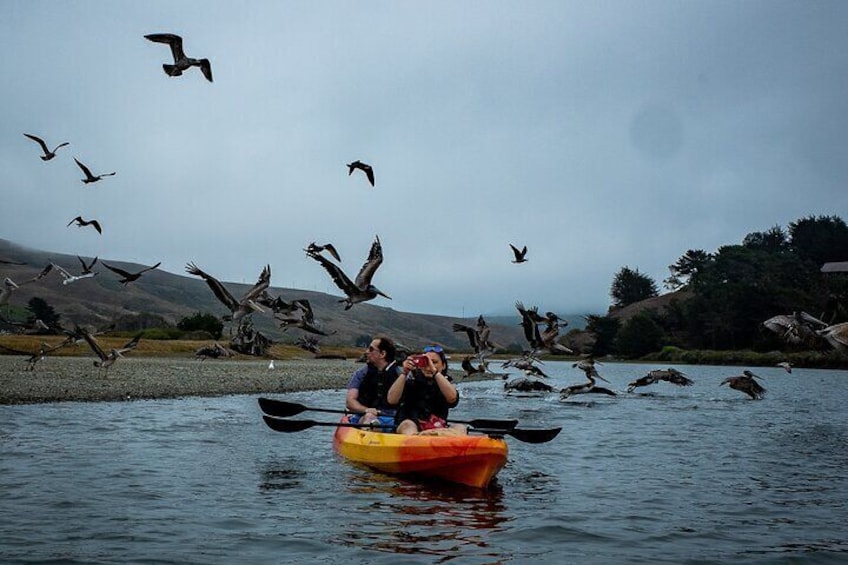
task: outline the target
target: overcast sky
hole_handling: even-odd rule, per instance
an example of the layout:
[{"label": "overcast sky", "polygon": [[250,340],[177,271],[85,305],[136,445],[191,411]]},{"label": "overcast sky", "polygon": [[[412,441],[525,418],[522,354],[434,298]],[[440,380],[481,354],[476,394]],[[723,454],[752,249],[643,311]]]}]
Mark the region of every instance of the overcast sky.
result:
[{"label": "overcast sky", "polygon": [[[462,316],[513,312],[515,300],[563,313],[606,313],[613,274],[626,265],[662,282],[670,265],[690,248],[714,251],[747,235],[811,215],[848,215],[848,3],[841,1],[607,1],[280,2],[4,1],[0,7],[0,125],[0,237],[36,249],[142,263],[182,275],[189,260],[223,281],[254,283],[265,263],[272,266],[272,285],[341,294],[325,271],[302,251],[310,241],[334,243],[351,278],[361,267],[376,234],[382,241],[385,260],[372,282],[393,298],[371,302],[403,311]],[[215,83],[208,83],[196,67],[180,77],[167,77],[161,65],[172,60],[168,46],[145,40],[147,33],[181,34],[187,56],[210,59]],[[70,141],[51,162],[41,162],[37,145],[23,136],[24,131],[44,138],[51,146]],[[84,185],[73,156],[97,172],[118,172],[98,183]],[[346,163],[359,159],[375,167],[376,188],[360,173],[348,176]],[[100,220],[104,233],[65,225],[77,215]],[[509,243],[528,247],[528,263],[513,264]]]}]

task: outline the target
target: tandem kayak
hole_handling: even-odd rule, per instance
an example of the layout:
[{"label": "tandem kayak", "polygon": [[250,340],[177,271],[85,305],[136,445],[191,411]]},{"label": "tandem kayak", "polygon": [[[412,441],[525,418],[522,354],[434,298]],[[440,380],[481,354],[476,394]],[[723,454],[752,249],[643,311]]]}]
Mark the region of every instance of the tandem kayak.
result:
[{"label": "tandem kayak", "polygon": [[[478,488],[485,488],[507,462],[508,448],[505,440],[482,435],[409,435],[377,432],[361,428],[339,426],[334,435],[333,445],[336,452],[347,460],[358,463],[388,474],[413,475],[428,478],[436,478]],[[347,424],[349,419],[345,416],[340,423]]]}]

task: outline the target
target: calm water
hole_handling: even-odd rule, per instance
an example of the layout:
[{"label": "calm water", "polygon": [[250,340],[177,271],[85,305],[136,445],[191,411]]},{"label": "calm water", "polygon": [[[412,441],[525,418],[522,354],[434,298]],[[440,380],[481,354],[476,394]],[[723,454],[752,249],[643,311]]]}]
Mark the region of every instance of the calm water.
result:
[{"label": "calm water", "polygon": [[[560,402],[558,396],[506,397],[500,381],[460,384],[463,398],[454,417],[517,417],[525,427],[562,425],[564,431],[551,443],[531,445],[510,439],[510,460],[492,491],[415,483],[372,473],[339,460],[331,450],[331,428],[314,428],[290,435],[266,429],[253,396],[118,403],[70,403],[0,407],[0,562],[125,563],[561,563],[729,562],[733,563],[848,562],[848,440],[848,371],[796,370],[790,375],[777,368],[753,369],[766,378],[767,398],[756,402],[717,383],[740,370],[717,367],[681,367],[697,384],[686,389],[663,383],[613,398],[582,395]],[[603,364],[599,369],[617,391],[653,366]],[[342,407],[342,390],[291,394],[284,398],[315,406]],[[563,362],[544,365],[558,387],[582,381],[582,373]],[[326,421],[333,416],[312,412],[300,417]]]}]

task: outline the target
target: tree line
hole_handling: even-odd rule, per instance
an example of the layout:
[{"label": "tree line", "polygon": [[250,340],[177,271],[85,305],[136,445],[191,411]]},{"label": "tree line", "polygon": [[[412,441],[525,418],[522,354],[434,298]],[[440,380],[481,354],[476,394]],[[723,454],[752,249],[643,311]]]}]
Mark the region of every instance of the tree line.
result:
[{"label": "tree line", "polygon": [[848,260],[848,226],[839,216],[808,216],[790,223],[786,229],[776,225],[766,231],[749,233],[740,244],[722,246],[712,253],[699,249],[689,249],[674,263],[669,266],[670,276],[662,282],[671,295],[665,308],[654,309],[646,308],[621,322],[614,313],[629,305],[659,296],[658,283],[638,270],[625,266],[614,275],[610,291],[612,303],[607,316],[589,315],[586,329],[594,338],[590,353],[596,356],[611,354],[627,358],[638,358],[670,346],[687,349],[774,351],[789,348],[785,342],[762,326],[762,322],[776,315],[805,311],[831,324],[848,320],[848,273],[821,273],[823,263]]}]

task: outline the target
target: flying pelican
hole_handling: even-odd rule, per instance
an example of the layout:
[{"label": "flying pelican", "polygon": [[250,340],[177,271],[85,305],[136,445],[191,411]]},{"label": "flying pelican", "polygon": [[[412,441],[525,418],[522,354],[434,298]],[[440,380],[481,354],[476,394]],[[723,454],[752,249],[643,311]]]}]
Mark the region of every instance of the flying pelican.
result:
[{"label": "flying pelican", "polygon": [[116,267],[113,267],[101,261],[101,264],[108,269],[122,277],[119,282],[125,285],[138,279],[142,276],[143,273],[156,269],[162,264],[158,261],[155,265],[143,269],[135,274]]},{"label": "flying pelican", "polygon": [[349,177],[353,172],[354,170],[358,169],[363,171],[372,187],[375,185],[374,172],[372,166],[369,165],[358,160],[353,162],[346,165],[349,169]]},{"label": "flying pelican", "polygon": [[588,358],[575,363],[571,366],[578,368],[584,372],[587,378],[588,382],[563,388],[560,392],[560,398],[565,399],[575,394],[596,393],[604,394],[616,397],[616,393],[608,389],[596,386],[596,378],[606,382],[610,382],[605,379],[596,371],[594,359]]},{"label": "flying pelican", "polygon": [[265,290],[260,296],[256,298],[255,302],[260,305],[268,307],[276,314],[293,314],[299,310],[311,312],[311,306],[308,299],[295,299],[290,302],[286,302],[279,296],[273,297]]},{"label": "flying pelican", "polygon": [[88,167],[87,167],[77,159],[73,158],[86,177],[81,181],[86,184],[93,183],[99,181],[104,177],[109,176],[113,176],[117,173],[113,172],[109,173],[104,173],[96,176],[92,174]]},{"label": "flying pelican", "polygon": [[85,329],[78,326],[74,330],[80,334],[99,359],[94,361],[94,366],[105,370],[106,375],[108,375],[108,369],[124,354],[136,348],[142,334],[138,335],[119,349],[112,348],[108,354],[104,351],[92,335]]},{"label": "flying pelican", "polygon": [[654,384],[661,381],[665,381],[680,386],[690,386],[694,384],[693,381],[686,377],[685,374],[673,368],[669,368],[664,370],[652,370],[646,375],[628,384],[627,392],[632,392],[635,388]]},{"label": "flying pelican", "polygon": [[784,361],[779,363],[775,366],[780,367],[787,371],[786,372],[790,373],[792,372],[792,368],[791,363],[787,361]]},{"label": "flying pelican", "polygon": [[270,266],[266,265],[261,272],[257,281],[253,287],[238,300],[225,288],[219,280],[206,273],[190,262],[186,267],[186,272],[203,278],[216,297],[230,310],[232,321],[238,321],[246,315],[255,311],[263,312],[262,308],[258,305],[257,300],[265,291],[269,287],[271,275]]},{"label": "flying pelican", "polygon": [[329,252],[337,262],[341,262],[340,256],[335,247],[330,243],[322,245],[319,245],[312,241],[304,251],[310,254],[318,254],[325,250]]},{"label": "flying pelican", "polygon": [[189,69],[193,66],[199,67],[204,76],[209,82],[213,82],[210,60],[206,58],[200,59],[188,58],[183,51],[183,41],[181,37],[177,35],[169,33],[157,33],[143,36],[148,40],[169,45],[174,59],[174,64],[163,64],[164,71],[167,75],[172,77],[181,76],[183,72]]},{"label": "flying pelican", "polygon": [[728,377],[721,382],[719,386],[726,384],[731,388],[745,393],[753,400],[757,400],[761,399],[765,396],[766,390],[754,378],[762,378],[745,369],[743,375]]},{"label": "flying pelican", "polygon": [[319,337],[318,339],[316,336],[308,335],[304,335],[299,338],[294,344],[299,347],[316,355],[320,353]]},{"label": "flying pelican", "polygon": [[81,216],[77,216],[77,217],[71,220],[66,226],[69,227],[76,222],[77,227],[82,227],[90,225],[94,227],[94,228],[98,233],[102,234],[102,229],[100,223],[96,220],[84,220]]},{"label": "flying pelican", "polygon": [[97,274],[92,271],[93,266],[97,263],[99,257],[95,257],[88,265],[81,257],[77,256],[77,257],[81,264],[82,268],[81,275],[93,274]]},{"label": "flying pelican", "polygon": [[195,356],[202,361],[208,358],[213,358],[217,359],[222,357],[227,358],[234,356],[232,352],[218,343],[216,342],[211,345],[202,346],[195,351]]},{"label": "flying pelican", "polygon": [[510,243],[510,247],[514,255],[512,262],[516,264],[526,262],[527,247],[526,245],[520,250],[512,244]]},{"label": "flying pelican", "polygon": [[537,360],[530,351],[525,351],[520,358],[504,361],[501,366],[503,368],[513,367],[525,373],[525,375],[537,377],[548,378],[544,371],[535,364]]},{"label": "flying pelican", "polygon": [[848,353],[848,322],[845,322],[829,326],[817,331],[817,334],[824,338],[834,349],[843,353]]},{"label": "flying pelican", "polygon": [[481,361],[492,354],[497,347],[489,339],[491,330],[481,314],[477,320],[476,327],[472,327],[457,323],[452,324],[452,330],[455,332],[465,332],[468,338],[470,345],[477,357]]},{"label": "flying pelican", "polygon": [[391,300],[391,297],[381,291],[370,282],[383,260],[382,248],[379,238],[375,237],[366,261],[357,275],[354,282],[343,272],[339,266],[334,264],[320,254],[307,252],[308,256],[318,261],[331,276],[336,285],[345,293],[347,297],[338,301],[345,303],[345,310],[350,309],[354,304],[371,300],[379,295]]},{"label": "flying pelican", "polygon": [[517,378],[504,383],[504,389],[508,392],[551,392],[554,390],[552,386],[546,383],[533,378],[523,377],[517,377]]},{"label": "flying pelican", "polygon": [[815,345],[818,340],[816,329],[824,328],[827,324],[805,312],[794,312],[790,315],[781,314],[764,321],[763,324],[766,328],[776,333],[786,342],[792,344],[798,344]]},{"label": "flying pelican", "polygon": [[26,137],[36,142],[41,146],[43,153],[40,157],[43,161],[48,161],[52,159],[56,156],[55,152],[61,147],[69,145],[69,142],[64,142],[56,146],[52,151],[48,149],[48,147],[44,140],[32,134],[24,133]]}]

